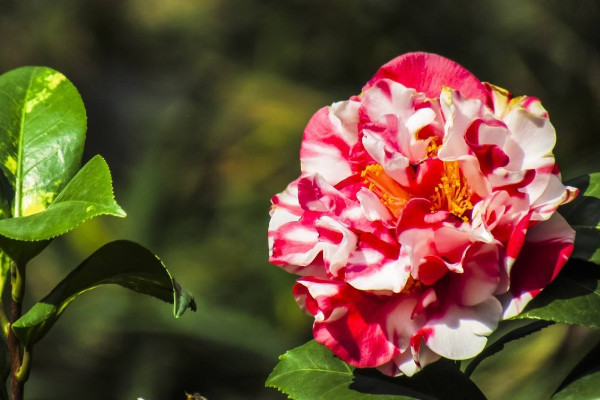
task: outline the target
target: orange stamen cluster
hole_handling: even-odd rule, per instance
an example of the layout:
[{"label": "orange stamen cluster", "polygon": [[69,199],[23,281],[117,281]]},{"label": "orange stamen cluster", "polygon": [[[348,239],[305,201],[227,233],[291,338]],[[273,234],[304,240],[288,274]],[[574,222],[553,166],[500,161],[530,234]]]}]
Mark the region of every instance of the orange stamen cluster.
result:
[{"label": "orange stamen cluster", "polygon": [[388,175],[384,171],[382,166],[378,164],[373,164],[368,166],[362,171],[361,176],[364,180],[364,184],[374,193],[378,196],[380,200],[397,219],[400,215],[410,196],[401,186],[401,185]]},{"label": "orange stamen cluster", "polygon": [[441,147],[441,144],[439,144],[439,140],[437,136],[434,136],[429,143],[426,149],[426,156],[430,158],[436,156],[440,147]]},{"label": "orange stamen cluster", "polygon": [[403,294],[412,294],[416,292],[421,290],[423,288],[423,284],[420,281],[416,280],[411,276],[409,276],[404,287],[401,292]]},{"label": "orange stamen cluster", "polygon": [[444,173],[432,197],[432,206],[431,211],[446,210],[466,222],[468,221],[468,216],[464,215],[474,207],[470,200],[472,195],[468,184],[461,172],[457,161],[444,162]]}]

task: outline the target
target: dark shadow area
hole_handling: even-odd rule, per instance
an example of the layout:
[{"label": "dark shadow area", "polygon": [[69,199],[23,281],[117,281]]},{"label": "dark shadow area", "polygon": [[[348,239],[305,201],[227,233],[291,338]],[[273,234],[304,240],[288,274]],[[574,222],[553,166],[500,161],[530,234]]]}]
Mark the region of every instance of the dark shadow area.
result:
[{"label": "dark shadow area", "polygon": [[407,396],[421,400],[485,400],[485,397],[474,383],[460,371],[454,361],[443,359],[425,367],[421,372],[411,377],[404,376],[393,378],[388,377],[373,369],[356,369],[354,373],[355,378],[349,388],[364,393]]},{"label": "dark shadow area", "polygon": [[597,290],[600,286],[600,269],[596,264],[572,258],[565,265],[555,280],[528,304],[523,312],[525,313],[529,310],[546,306],[556,301],[574,298],[587,295]]},{"label": "dark shadow area", "polygon": [[579,188],[579,194],[576,199],[571,202],[560,207],[559,212],[577,232],[575,247],[572,256],[584,260],[588,260],[592,258],[600,242],[600,230],[596,228],[600,223],[600,198],[585,194],[591,184],[589,175],[584,175],[564,182],[567,184]]},{"label": "dark shadow area", "polygon": [[600,343],[587,353],[587,354],[568,375],[557,389],[556,392],[560,391],[573,382],[583,377],[594,373],[600,370]]}]

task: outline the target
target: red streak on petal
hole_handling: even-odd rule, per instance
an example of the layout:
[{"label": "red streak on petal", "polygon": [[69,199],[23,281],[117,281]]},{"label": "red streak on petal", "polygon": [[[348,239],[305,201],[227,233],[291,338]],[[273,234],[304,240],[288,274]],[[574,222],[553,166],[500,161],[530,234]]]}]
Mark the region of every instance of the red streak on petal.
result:
[{"label": "red streak on petal", "polygon": [[382,66],[365,86],[363,92],[383,79],[390,79],[411,88],[424,93],[431,98],[439,98],[442,88],[446,86],[458,91],[464,96],[481,100],[485,104],[491,104],[486,90],[482,83],[470,72],[458,64],[446,58],[435,54],[420,52],[413,52],[399,56]]},{"label": "red streak on petal", "polygon": [[413,354],[413,358],[417,366],[421,367],[419,360],[419,352],[422,341],[427,343],[428,338],[434,334],[434,329],[431,327],[424,327],[419,330],[416,334],[412,336],[410,340],[410,344]]}]

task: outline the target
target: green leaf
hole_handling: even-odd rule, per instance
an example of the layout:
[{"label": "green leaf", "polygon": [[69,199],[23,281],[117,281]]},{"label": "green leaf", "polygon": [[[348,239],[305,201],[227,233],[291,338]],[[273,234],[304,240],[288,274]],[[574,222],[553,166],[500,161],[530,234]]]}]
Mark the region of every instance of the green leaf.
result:
[{"label": "green leaf", "polygon": [[555,400],[596,400],[600,398],[600,343],[595,348],[590,351],[579,364],[575,367],[556,392],[552,399]]},{"label": "green leaf", "polygon": [[47,67],[23,67],[6,73],[0,76],[0,167],[14,193],[14,200],[12,206],[12,216],[19,217],[29,215],[44,210],[75,174],[80,164],[85,139],[86,123],[86,115],[83,103],[75,87],[60,73]]},{"label": "green leaf", "polygon": [[327,349],[313,340],[282,355],[279,362],[266,381],[265,386],[276,388],[295,400],[359,400],[363,399],[374,400],[404,400],[411,399],[434,400],[461,400],[486,399],[477,387],[449,360],[441,360],[424,368],[421,372],[412,377],[389,378],[375,370],[355,369],[337,358]]},{"label": "green leaf", "polygon": [[[472,373],[481,362],[487,358],[501,351],[507,343],[517,340],[536,332],[552,324],[552,321],[534,321],[536,322],[529,323],[512,330],[493,341],[490,339],[487,346],[483,351],[470,361],[465,369],[464,373],[470,377]],[[512,322],[510,321],[502,321],[505,322]]]},{"label": "green leaf", "polygon": [[587,175],[581,176],[565,182],[568,185],[579,188],[580,192],[577,198],[570,203],[560,207],[559,211],[576,231],[575,245],[572,257],[600,264],[600,172]]},{"label": "green leaf", "polygon": [[[11,208],[10,201],[14,198],[14,194],[3,172],[0,171],[0,219],[9,218],[11,215]],[[1,141],[0,144],[1,147]]]},{"label": "green leaf", "polygon": [[102,157],[97,155],[90,160],[75,176],[48,207],[43,211],[32,215],[15,218],[0,219],[0,247],[17,263],[24,264],[44,249],[52,238],[66,233],[87,220],[100,215],[110,215],[120,217],[126,217],[125,213],[115,201],[112,186],[112,180],[108,166]]},{"label": "green leaf", "polygon": [[0,220],[0,235],[19,241],[38,241],[50,239],[63,234],[89,219],[99,215],[109,215],[124,217],[125,213],[115,201],[113,193],[111,176],[108,166],[102,157],[97,155],[88,162],[67,185],[56,198],[44,211],[28,216]]},{"label": "green leaf", "polygon": [[31,309],[12,325],[12,329],[24,345],[28,346],[40,340],[49,330],[69,304],[82,293],[106,284],[116,284],[140,293],[152,296],[174,304],[174,314],[178,319],[188,307],[195,311],[196,306],[192,295],[175,281],[160,259],[147,249],[140,245],[129,241],[121,240],[107,244],[99,249],[84,261],[53,289],[49,295],[34,305]]},{"label": "green leaf", "polygon": [[596,328],[600,328],[600,268],[589,262],[570,259],[556,279],[534,299],[529,303],[523,312],[514,318],[519,319],[526,318],[578,325]]}]

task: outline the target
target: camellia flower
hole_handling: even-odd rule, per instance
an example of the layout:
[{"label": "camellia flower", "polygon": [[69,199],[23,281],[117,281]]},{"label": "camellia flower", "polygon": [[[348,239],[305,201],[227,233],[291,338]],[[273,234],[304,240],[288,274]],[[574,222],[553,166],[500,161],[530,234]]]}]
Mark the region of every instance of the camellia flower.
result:
[{"label": "camellia flower", "polygon": [[563,186],[552,152],[557,135],[537,97],[514,97],[504,89],[480,81],[461,66],[441,56],[425,53],[408,53],[386,63],[364,87],[361,94],[317,111],[306,127],[300,153],[302,175],[273,199],[269,229],[270,262],[300,276],[292,292],[301,308],[315,317],[313,337],[343,360],[356,367],[377,367],[386,375],[413,374],[438,358],[469,359],[481,352],[499,321],[519,314],[527,303],[554,279],[572,252],[575,232],[555,210],[576,196],[576,189]]}]

